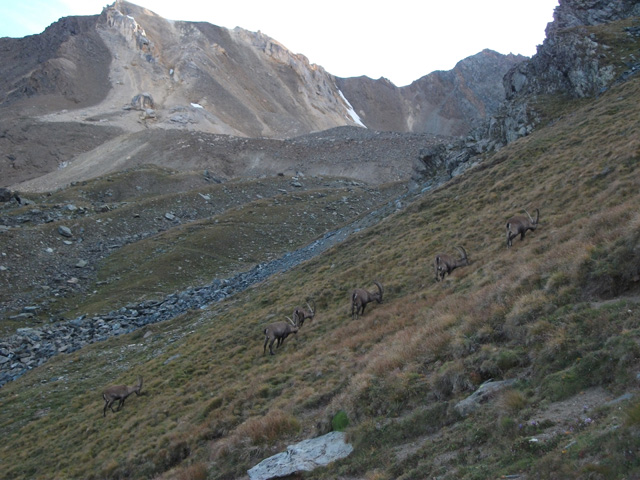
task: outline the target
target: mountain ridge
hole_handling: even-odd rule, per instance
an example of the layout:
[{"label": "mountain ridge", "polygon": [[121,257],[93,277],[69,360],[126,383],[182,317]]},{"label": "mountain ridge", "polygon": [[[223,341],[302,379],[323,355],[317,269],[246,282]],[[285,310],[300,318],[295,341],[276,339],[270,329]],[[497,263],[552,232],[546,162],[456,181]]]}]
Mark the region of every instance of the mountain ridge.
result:
[{"label": "mountain ridge", "polygon": [[[340,126],[371,126],[371,129],[447,136],[465,133],[477,119],[487,117],[504,96],[503,85],[495,79],[522,58],[482,52],[465,63],[476,65],[468,75],[458,66],[453,74],[438,73],[426,76],[405,88],[366,79],[338,79],[300,54],[293,54],[275,40],[259,32],[250,32],[238,27],[232,30],[201,22],[167,21],[147,9],[119,0],[97,15],[62,19],[47,28],[43,34],[17,39],[0,39],[0,59],[9,73],[0,86],[0,107],[3,130],[10,131],[18,124],[41,132],[50,131],[48,139],[52,153],[29,150],[30,141],[23,134],[18,145],[9,134],[0,138],[0,145],[9,161],[0,164],[0,175],[5,187],[55,171],[62,164],[68,164],[81,152],[86,157],[100,141],[78,142],[73,150],[63,146],[69,142],[68,125],[90,125],[99,132],[93,138],[119,139],[126,146],[128,134],[155,129],[193,131],[253,138],[291,138]],[[364,106],[358,94],[360,90],[370,92],[369,99],[384,99],[378,108],[369,101]],[[474,85],[472,77],[494,79],[488,83]],[[416,158],[405,158],[402,163],[410,165]],[[365,119],[359,117],[354,105],[362,112]],[[431,78],[438,86],[431,89]],[[395,93],[382,95],[389,88]],[[464,89],[463,96],[453,93]],[[153,159],[139,159],[144,164]],[[484,59],[492,59],[484,67]]]}]

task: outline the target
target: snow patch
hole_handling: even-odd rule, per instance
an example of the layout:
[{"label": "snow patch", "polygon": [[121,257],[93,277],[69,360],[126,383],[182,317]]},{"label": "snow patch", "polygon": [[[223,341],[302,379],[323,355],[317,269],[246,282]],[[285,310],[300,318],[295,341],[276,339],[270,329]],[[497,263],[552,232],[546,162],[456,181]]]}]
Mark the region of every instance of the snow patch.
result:
[{"label": "snow patch", "polygon": [[352,120],[362,127],[367,128],[362,121],[349,102],[340,90],[338,88],[338,91],[341,97],[348,107],[347,109],[347,113],[351,116]]},{"label": "snow patch", "polygon": [[194,108],[200,109],[205,108],[201,105],[196,103],[191,103],[191,106]]}]

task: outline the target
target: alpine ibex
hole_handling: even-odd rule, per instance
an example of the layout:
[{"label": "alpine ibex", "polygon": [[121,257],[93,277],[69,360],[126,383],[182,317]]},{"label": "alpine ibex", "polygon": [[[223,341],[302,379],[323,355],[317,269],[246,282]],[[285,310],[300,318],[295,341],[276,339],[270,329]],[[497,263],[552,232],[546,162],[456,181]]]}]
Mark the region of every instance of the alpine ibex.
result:
[{"label": "alpine ibex", "polygon": [[525,234],[528,230],[534,230],[537,228],[539,219],[539,209],[536,209],[536,217],[535,221],[526,210],[524,210],[528,217],[518,215],[509,219],[506,225],[507,248],[512,247],[512,240],[519,235],[523,241]]},{"label": "alpine ibex", "polygon": [[351,296],[352,306],[352,318],[356,318],[360,315],[363,315],[366,305],[374,300],[378,303],[382,303],[383,297],[383,286],[377,281],[374,282],[378,289],[378,293],[373,293],[366,290],[358,288],[354,289]]},{"label": "alpine ibex", "polygon": [[315,315],[316,309],[316,305],[314,300],[312,300],[313,308],[307,301],[307,306],[309,310],[305,310],[304,308],[300,307],[296,307],[293,312],[293,321],[298,327],[302,327],[305,320],[308,319],[313,319]]},{"label": "alpine ibex", "polygon": [[272,348],[275,341],[277,349],[290,334],[296,334],[300,328],[291,319],[287,317],[290,322],[281,321],[269,325],[264,329],[265,341],[263,351],[263,356],[266,352],[267,343],[269,343],[270,355],[275,355]]},{"label": "alpine ibex", "polygon": [[102,394],[105,403],[103,411],[103,417],[106,417],[106,411],[108,407],[115,413],[112,406],[115,401],[120,400],[116,411],[118,411],[122,408],[127,397],[135,392],[139,396],[143,384],[143,380],[141,376],[138,376],[138,383],[132,386],[122,385],[118,385],[107,387]]},{"label": "alpine ibex", "polygon": [[434,267],[436,279],[436,282],[443,281],[446,274],[450,274],[455,269],[459,267],[470,265],[470,261],[465,250],[462,246],[454,247],[459,250],[462,256],[461,258],[457,259],[451,255],[443,254],[436,255],[434,262]]}]

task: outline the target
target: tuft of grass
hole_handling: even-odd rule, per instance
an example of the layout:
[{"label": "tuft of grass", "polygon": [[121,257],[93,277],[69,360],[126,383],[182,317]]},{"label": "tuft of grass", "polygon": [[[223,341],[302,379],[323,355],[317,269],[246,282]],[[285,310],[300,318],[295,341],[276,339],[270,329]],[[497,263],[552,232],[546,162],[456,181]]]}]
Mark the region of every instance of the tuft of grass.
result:
[{"label": "tuft of grass", "polygon": [[625,422],[627,426],[632,427],[636,427],[640,426],[640,401],[636,401],[627,408]]}]

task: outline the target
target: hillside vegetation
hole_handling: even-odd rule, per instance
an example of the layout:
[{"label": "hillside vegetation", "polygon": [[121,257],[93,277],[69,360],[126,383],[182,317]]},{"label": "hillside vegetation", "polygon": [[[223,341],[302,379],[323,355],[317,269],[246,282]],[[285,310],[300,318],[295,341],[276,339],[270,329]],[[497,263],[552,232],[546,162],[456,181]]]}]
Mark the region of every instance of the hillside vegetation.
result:
[{"label": "hillside vegetation", "polygon": [[[480,165],[438,189],[426,192],[408,207],[318,257],[216,305],[56,358],[4,387],[0,399],[1,477],[17,479],[113,478],[208,479],[244,478],[248,468],[292,443],[343,426],[356,450],[349,457],[299,478],[400,479],[484,479],[516,474],[523,478],[633,478],[640,470],[640,269],[640,78],[633,78],[587,103],[557,102],[554,121],[486,158]],[[272,355],[263,355],[263,327],[271,321],[280,320],[308,298],[314,298],[319,313]],[[134,384],[138,374],[144,378],[143,395],[130,397],[122,411],[102,417],[101,389],[112,383]],[[540,227],[506,249],[505,220],[524,209],[540,211]],[[365,315],[354,321],[350,316],[349,292],[356,286],[374,289],[374,278],[385,285],[385,302],[368,306]],[[453,246],[464,245],[472,262],[436,284],[431,261],[437,252],[455,253]],[[488,380],[515,380],[465,417],[454,406]]]}]

